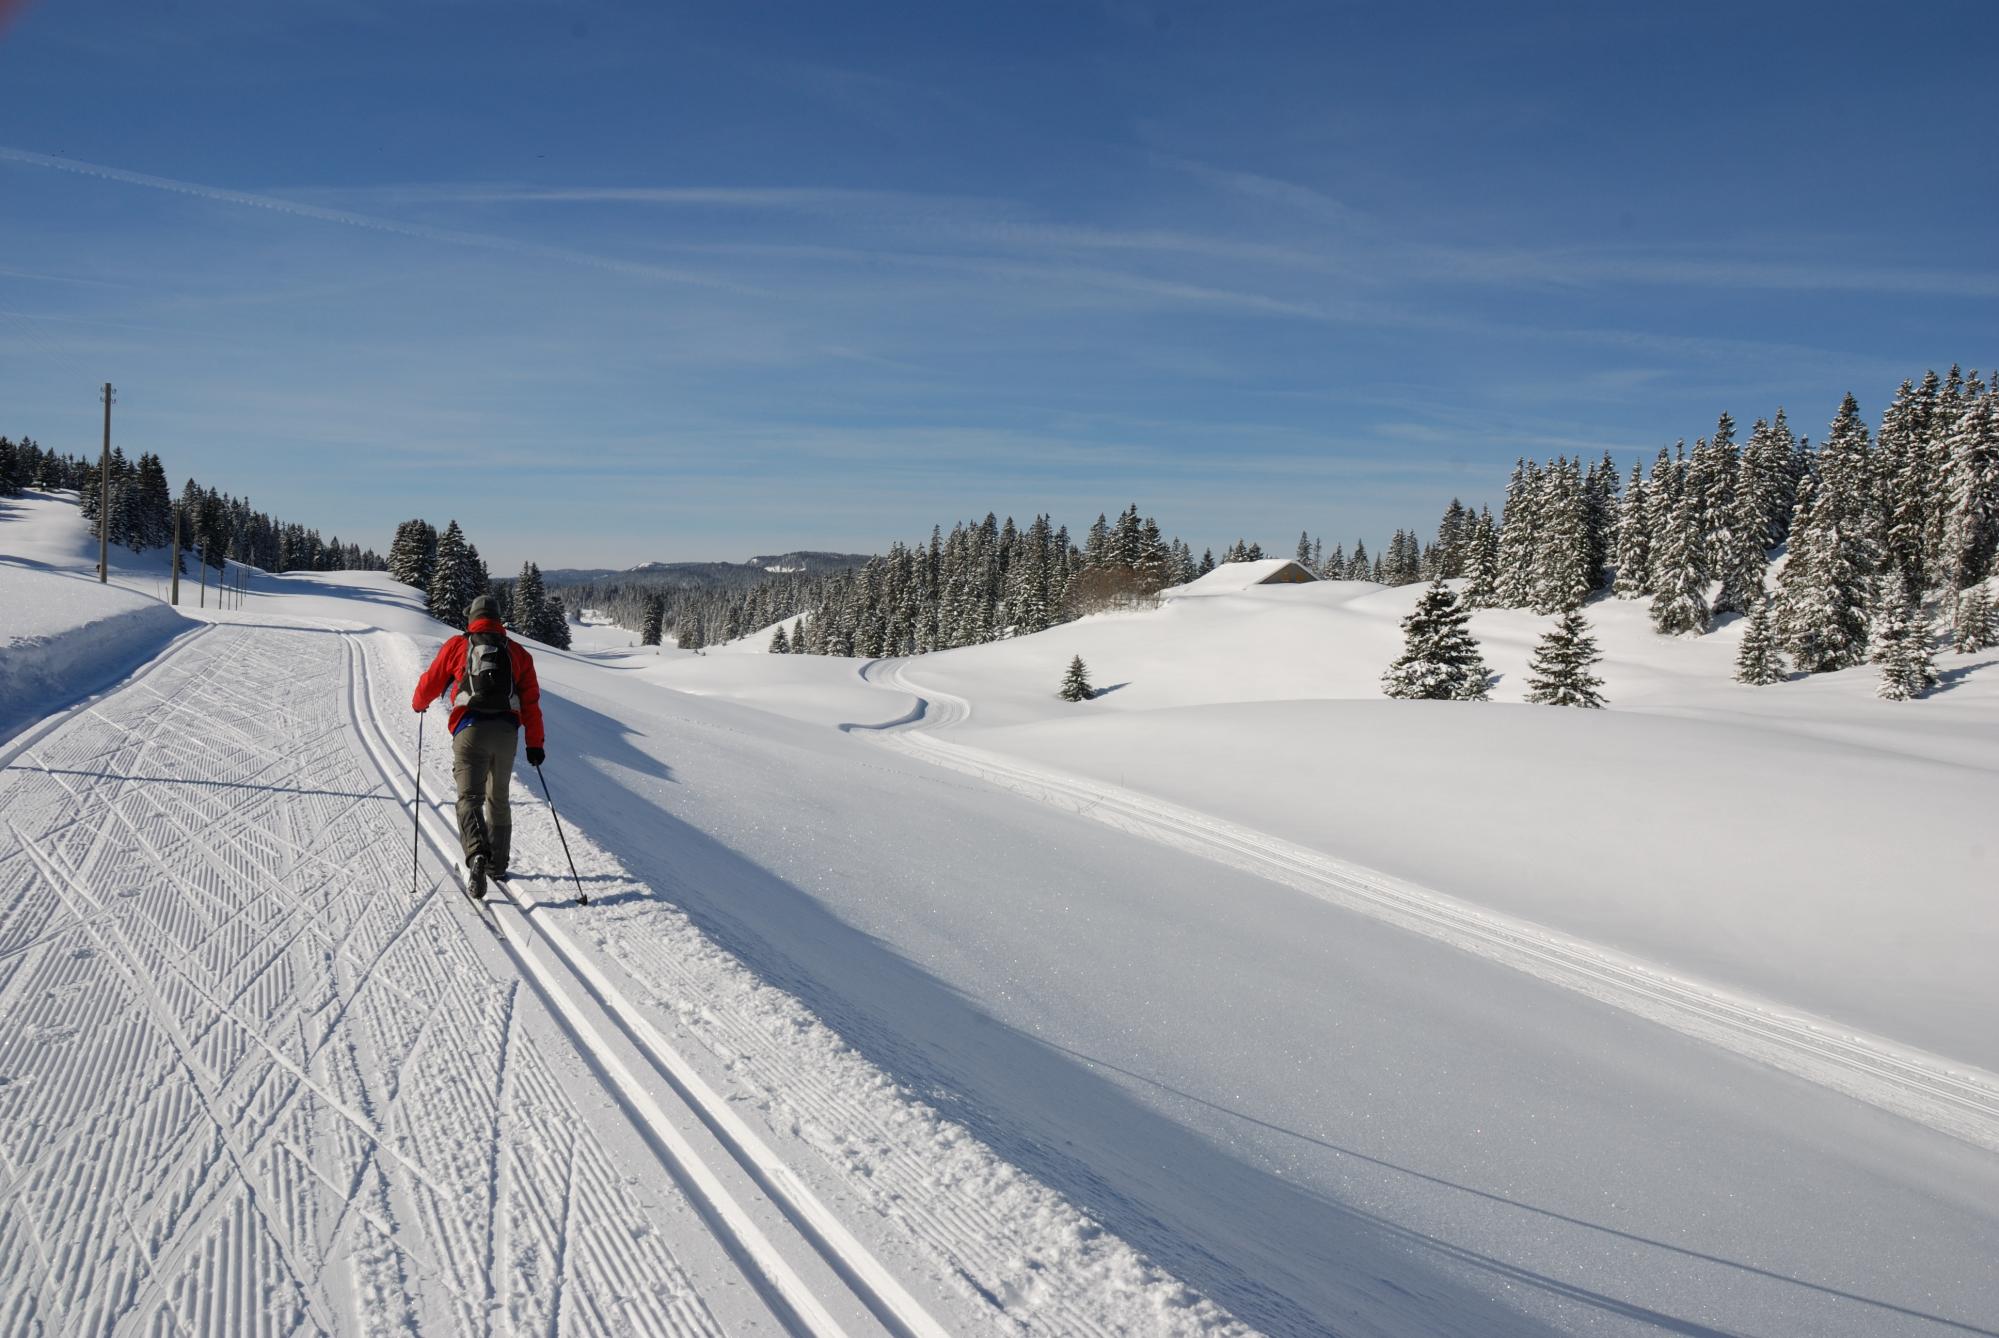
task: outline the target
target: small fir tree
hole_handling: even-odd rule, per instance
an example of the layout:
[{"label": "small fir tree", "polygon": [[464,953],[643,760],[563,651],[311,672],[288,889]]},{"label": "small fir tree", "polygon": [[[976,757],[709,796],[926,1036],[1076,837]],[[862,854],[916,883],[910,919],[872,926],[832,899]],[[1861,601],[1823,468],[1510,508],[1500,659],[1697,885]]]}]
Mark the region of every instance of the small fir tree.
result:
[{"label": "small fir tree", "polygon": [[1401,621],[1406,640],[1403,654],[1385,671],[1382,681],[1384,693],[1391,698],[1437,700],[1486,700],[1490,675],[1468,626],[1470,617],[1442,580],[1435,580],[1419,599],[1413,612]]},{"label": "small fir tree", "polygon": [[1922,696],[1939,682],[1933,659],[1928,624],[1915,600],[1898,600],[1883,621],[1876,638],[1875,660],[1882,668],[1876,695],[1885,700],[1900,701]]},{"label": "small fir tree", "polygon": [[1075,702],[1091,699],[1095,693],[1088,679],[1087,668],[1079,654],[1072,658],[1063,679],[1058,694],[1064,701]]},{"label": "small fir tree", "polygon": [[1529,692],[1525,700],[1531,703],[1599,709],[1605,704],[1599,691],[1604,681],[1589,671],[1603,658],[1580,608],[1571,608],[1563,612],[1551,630],[1540,640],[1530,664]]},{"label": "small fir tree", "polygon": [[1988,589],[1983,582],[1962,593],[1956,604],[1953,629],[1953,643],[1958,653],[1967,654],[1988,649],[1999,637],[1999,628],[1995,628],[1994,609]]},{"label": "small fir tree", "polygon": [[641,644],[647,646],[657,646],[661,644],[663,634],[664,602],[662,597],[656,594],[649,597],[646,601],[641,630]]},{"label": "small fir tree", "polygon": [[1771,600],[1766,597],[1758,601],[1746,626],[1736,663],[1735,680],[1749,685],[1764,686],[1783,681],[1785,669],[1778,644]]},{"label": "small fir tree", "polygon": [[769,653],[781,655],[790,653],[789,639],[785,628],[780,624],[776,629],[769,645]]},{"label": "small fir tree", "polygon": [[790,637],[791,653],[796,654],[812,653],[811,648],[808,643],[803,617],[794,620]]}]

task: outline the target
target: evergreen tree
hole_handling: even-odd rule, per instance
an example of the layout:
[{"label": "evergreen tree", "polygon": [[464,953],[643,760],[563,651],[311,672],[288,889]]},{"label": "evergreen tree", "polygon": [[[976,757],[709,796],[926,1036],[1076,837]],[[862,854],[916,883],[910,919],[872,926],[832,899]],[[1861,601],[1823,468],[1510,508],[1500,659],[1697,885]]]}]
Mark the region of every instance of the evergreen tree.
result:
[{"label": "evergreen tree", "polygon": [[545,644],[561,649],[569,649],[571,641],[567,608],[559,595],[550,594],[545,597],[540,617],[535,620],[535,629],[528,634]]},{"label": "evergreen tree", "polygon": [[663,597],[656,593],[647,598],[642,622],[640,641],[643,646],[658,646],[662,643],[665,607]]},{"label": "evergreen tree", "polygon": [[1524,459],[1519,459],[1507,486],[1499,533],[1500,550],[1497,601],[1503,607],[1525,607],[1533,603],[1537,579],[1537,559],[1539,548],[1537,511],[1542,481],[1538,465]]},{"label": "evergreen tree", "polygon": [[1655,588],[1650,617],[1656,631],[1664,635],[1704,635],[1712,620],[1707,595],[1710,579],[1702,538],[1700,489],[1686,485],[1668,518],[1665,534],[1656,537],[1652,564]]},{"label": "evergreen tree", "polygon": [[1479,515],[1472,523],[1465,544],[1465,575],[1467,583],[1462,599],[1467,610],[1493,607],[1497,599],[1499,572],[1499,539],[1490,509],[1482,506]]},{"label": "evergreen tree", "polygon": [[1875,659],[1882,669],[1876,695],[1883,699],[1899,701],[1922,696],[1940,682],[1933,660],[1928,623],[1917,600],[1896,599],[1880,627]]},{"label": "evergreen tree", "polygon": [[1995,554],[1999,554],[1999,383],[1976,405],[1960,409],[1951,425],[1946,448],[1949,464],[1943,559],[1951,588],[1964,591],[1983,581],[1993,570]]},{"label": "evergreen tree", "polygon": [[1206,548],[1203,553],[1196,575],[1203,576],[1213,571],[1217,565],[1211,548]]},{"label": "evergreen tree", "polygon": [[1384,693],[1391,698],[1438,700],[1487,700],[1490,676],[1468,627],[1470,617],[1441,579],[1434,580],[1409,615],[1401,621],[1406,641],[1404,651],[1382,676]]},{"label": "evergreen tree", "polygon": [[1653,593],[1650,582],[1651,542],[1649,499],[1640,463],[1634,459],[1629,485],[1625,489],[1621,506],[1615,562],[1617,572],[1613,592],[1619,599],[1636,599]]},{"label": "evergreen tree", "polygon": [[394,580],[428,592],[433,574],[438,537],[434,528],[421,519],[412,519],[399,525],[389,551],[389,573]]},{"label": "evergreen tree", "polygon": [[1596,586],[1589,568],[1592,546],[1589,533],[1588,502],[1577,464],[1565,458],[1552,462],[1543,475],[1541,493],[1535,508],[1536,525],[1532,601],[1535,612],[1546,614],[1578,608]]},{"label": "evergreen tree", "polygon": [[790,649],[789,639],[785,627],[779,623],[774,633],[768,648],[770,654],[790,654]]},{"label": "evergreen tree", "polygon": [[1529,703],[1599,709],[1605,704],[1599,691],[1604,681],[1591,672],[1591,667],[1603,659],[1580,608],[1574,606],[1561,614],[1554,627],[1540,640],[1530,663],[1529,691],[1525,699]]},{"label": "evergreen tree", "polygon": [[1432,575],[1440,574],[1447,579],[1456,579],[1465,575],[1469,560],[1468,547],[1475,518],[1457,497],[1453,497],[1447,506],[1439,525],[1436,539],[1437,569]]},{"label": "evergreen tree", "polygon": [[1307,532],[1301,531],[1294,559],[1309,570],[1313,568],[1313,553],[1312,544]]},{"label": "evergreen tree", "polygon": [[[537,629],[547,597],[544,581],[537,565],[531,561],[525,561],[514,584],[505,622],[508,626],[523,635],[540,639]],[[656,640],[645,644],[658,644]]]},{"label": "evergreen tree", "polygon": [[465,594],[468,572],[463,534],[457,522],[452,519],[440,537],[428,592],[428,608],[431,616],[453,627],[462,629],[465,625]]},{"label": "evergreen tree", "polygon": [[789,642],[792,654],[806,654],[809,650],[803,618],[794,619]]},{"label": "evergreen tree", "polygon": [[1091,699],[1095,693],[1089,681],[1086,666],[1079,654],[1072,658],[1062,681],[1058,694],[1065,701],[1074,702]]},{"label": "evergreen tree", "polygon": [[1866,657],[1874,574],[1879,565],[1873,522],[1879,511],[1871,505],[1873,474],[1866,433],[1854,398],[1848,394],[1816,459],[1814,471],[1800,487],[1800,498],[1791,533],[1791,554],[1780,582],[1784,647],[1797,668],[1809,673],[1837,670],[1859,664]]},{"label": "evergreen tree", "polygon": [[1955,605],[1952,639],[1957,651],[1966,655],[1990,648],[1999,637],[1999,626],[1995,626],[1994,608],[1987,585],[1982,582],[1959,594]]},{"label": "evergreen tree", "polygon": [[1774,684],[1784,678],[1785,670],[1778,644],[1771,600],[1765,598],[1758,600],[1746,626],[1736,663],[1735,678],[1738,682],[1758,686]]}]

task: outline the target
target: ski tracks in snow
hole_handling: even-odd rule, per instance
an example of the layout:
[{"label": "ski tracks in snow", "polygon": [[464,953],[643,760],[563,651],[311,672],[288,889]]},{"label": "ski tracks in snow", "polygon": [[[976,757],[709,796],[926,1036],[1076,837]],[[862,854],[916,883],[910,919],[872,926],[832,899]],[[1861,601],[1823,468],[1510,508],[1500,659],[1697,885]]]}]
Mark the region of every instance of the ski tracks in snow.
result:
[{"label": "ski tracks in snow", "polygon": [[846,727],[910,755],[1118,829],[1214,860],[1502,964],[1904,1117],[1986,1150],[1999,1151],[1999,1076],[1842,1027],[1837,1023],[1675,975],[1657,965],[1364,868],[1242,825],[1130,790],[946,740],[936,732],[969,719],[972,706],[961,698],[911,682],[902,661],[880,660],[861,666],[864,680],[916,698],[913,709],[882,725]]},{"label": "ski tracks in snow", "polygon": [[[890,1081],[794,999],[760,981],[579,831],[569,833],[579,867],[594,886],[592,907],[571,917],[562,854],[538,799],[516,797],[515,864],[553,870],[544,878],[517,878],[492,899],[497,927],[522,970],[564,1016],[570,1033],[699,1204],[707,1223],[793,1328],[813,1333],[879,1330],[928,1338],[962,1330],[969,1317],[998,1332],[1107,1338],[1116,1334],[1244,1334],[1248,1331]],[[363,732],[390,774],[410,775],[411,757],[383,725],[381,700],[362,689]],[[949,1327],[902,1280],[911,1271],[964,1303]],[[425,810],[425,838],[446,855],[456,846],[447,806],[433,801]],[[426,794],[439,797],[442,766],[426,775]],[[871,1223],[867,1241],[848,1225],[855,1219]]]},{"label": "ski tracks in snow", "polygon": [[275,1334],[426,1329],[467,1333],[722,1332],[628,1175],[570,1094],[575,1080],[524,1019],[521,981],[490,969],[449,891],[410,889],[404,808],[355,748],[351,638],[325,632],[224,625],[180,643],[143,675],[39,735],[0,776],[0,1333]]}]

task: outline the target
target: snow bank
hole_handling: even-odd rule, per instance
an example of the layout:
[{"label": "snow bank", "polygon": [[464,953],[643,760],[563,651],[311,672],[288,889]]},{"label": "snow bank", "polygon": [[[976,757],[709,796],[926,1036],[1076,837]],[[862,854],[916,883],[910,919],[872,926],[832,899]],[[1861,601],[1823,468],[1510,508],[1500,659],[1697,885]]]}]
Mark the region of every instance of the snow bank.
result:
[{"label": "snow bank", "polygon": [[111,684],[157,653],[165,643],[194,624],[157,599],[71,574],[24,566],[0,553],[0,739],[11,736],[27,724]]}]

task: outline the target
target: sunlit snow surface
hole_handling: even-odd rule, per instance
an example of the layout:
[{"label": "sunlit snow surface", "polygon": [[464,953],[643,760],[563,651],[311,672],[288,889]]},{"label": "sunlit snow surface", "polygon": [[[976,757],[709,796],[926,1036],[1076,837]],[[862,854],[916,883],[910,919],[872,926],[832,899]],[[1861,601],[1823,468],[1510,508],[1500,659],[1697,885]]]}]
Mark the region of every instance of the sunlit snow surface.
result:
[{"label": "sunlit snow surface", "polygon": [[[1765,1060],[1644,1009],[1627,991],[1660,975],[1852,1028],[1874,1044],[1956,1064],[1974,1098],[1992,1055],[1990,840],[1996,668],[1977,664],[1929,701],[1875,703],[1869,670],[1758,690],[1727,682],[1735,631],[1688,643],[1652,638],[1639,605],[1595,605],[1611,712],[1510,706],[1541,619],[1481,612],[1474,625],[1501,680],[1493,705],[1384,703],[1375,684],[1414,592],[1342,583],[1201,597],[893,666],[762,654],[769,632],[696,655],[583,626],[569,655],[540,648],[554,792],[595,907],[576,910],[547,810],[518,790],[519,933],[581,997],[651,1029],[937,1324],[951,1332],[1593,1333],[1986,1333],[1999,1309],[1999,1160],[1938,1104],[1897,1115],[1812,1068],[1837,1035],[1781,1035]],[[0,775],[0,1173],[0,1328],[193,1327],[252,1308],[281,1328],[571,1331],[768,1326],[755,1290],[565,1018],[456,896],[429,846],[411,899],[409,808],[391,798],[415,742],[407,683],[445,632],[383,576],[255,578],[250,599],[96,707],[37,738]],[[1612,964],[1595,994],[1494,934],[1540,924],[1571,971]],[[1076,653],[1108,694],[1072,706],[1052,694]],[[449,787],[436,717],[423,762],[432,801]],[[67,1176],[76,1147],[108,1158],[105,1175]],[[1452,905],[1455,927],[1396,919]]]}]

